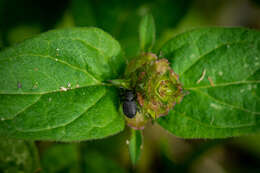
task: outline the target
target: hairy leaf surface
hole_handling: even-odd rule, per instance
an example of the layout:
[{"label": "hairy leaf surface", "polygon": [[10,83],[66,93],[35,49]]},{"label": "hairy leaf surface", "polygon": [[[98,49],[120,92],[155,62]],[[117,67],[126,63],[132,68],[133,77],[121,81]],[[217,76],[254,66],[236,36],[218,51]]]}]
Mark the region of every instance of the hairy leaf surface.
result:
[{"label": "hairy leaf surface", "polygon": [[254,133],[260,130],[260,32],[258,31],[239,28],[205,28],[203,29],[198,29],[188,32],[179,35],[167,43],[161,50],[161,54],[169,60],[174,71],[179,75],[182,82],[187,93],[182,102],[175,107],[168,115],[158,120],[160,124],[175,135],[187,138],[217,138],[235,136]]},{"label": "hairy leaf surface", "polygon": [[33,139],[64,140],[68,141],[75,140],[84,140],[104,137],[118,132],[122,130],[124,126],[123,118],[118,114],[118,102],[117,93],[114,88],[104,86],[105,81],[118,77],[124,68],[125,63],[119,43],[106,33],[99,29],[95,28],[75,28],[61,30],[51,31],[17,45],[0,53],[0,136],[7,136],[19,138]]}]

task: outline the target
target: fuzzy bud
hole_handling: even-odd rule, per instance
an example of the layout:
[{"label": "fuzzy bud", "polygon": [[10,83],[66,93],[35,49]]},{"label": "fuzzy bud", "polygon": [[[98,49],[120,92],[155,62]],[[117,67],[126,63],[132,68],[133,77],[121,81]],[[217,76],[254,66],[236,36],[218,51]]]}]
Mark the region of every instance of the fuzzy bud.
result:
[{"label": "fuzzy bud", "polygon": [[[146,53],[137,58],[133,59],[129,64],[125,72],[125,77],[130,80],[131,88],[136,92],[139,111],[137,116],[131,120],[127,120],[128,124],[132,127],[140,129],[140,126],[142,129],[148,119],[155,119],[161,116],[167,115],[170,109],[172,109],[176,103],[180,103],[184,95],[182,89],[181,83],[179,81],[178,75],[172,70],[167,59],[158,59],[156,55],[151,53]],[[142,119],[144,120],[142,123]]]}]

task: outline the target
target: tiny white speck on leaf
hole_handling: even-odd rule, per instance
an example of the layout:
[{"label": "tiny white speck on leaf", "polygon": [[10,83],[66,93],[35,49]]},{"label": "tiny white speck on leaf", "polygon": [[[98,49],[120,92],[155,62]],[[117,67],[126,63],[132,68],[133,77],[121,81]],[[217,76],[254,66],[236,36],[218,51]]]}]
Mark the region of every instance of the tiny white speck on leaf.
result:
[{"label": "tiny white speck on leaf", "polygon": [[68,83],[68,87],[70,88],[71,87],[71,83]]},{"label": "tiny white speck on leaf", "polygon": [[223,75],[223,72],[221,71],[217,73],[221,76]]},{"label": "tiny white speck on leaf", "polygon": [[219,105],[214,103],[211,103],[210,106],[215,109],[222,109],[222,106]]},{"label": "tiny white speck on leaf", "polygon": [[2,118],[0,119],[3,121],[6,119]]},{"label": "tiny white speck on leaf", "polygon": [[129,145],[129,140],[126,140],[126,144]]},{"label": "tiny white speck on leaf", "polygon": [[195,56],[195,54],[191,54],[191,56],[189,57],[194,58]]},{"label": "tiny white speck on leaf", "polygon": [[196,83],[199,84],[204,78],[206,74],[206,69],[204,69],[201,76]]},{"label": "tiny white speck on leaf", "polygon": [[56,61],[58,61],[57,57],[55,60]]},{"label": "tiny white speck on leaf", "polygon": [[76,84],[76,88],[79,88],[80,87],[79,84]]},{"label": "tiny white speck on leaf", "polygon": [[48,100],[50,103],[52,100],[51,96]]},{"label": "tiny white speck on leaf", "polygon": [[61,49],[57,48],[56,47],[56,51],[59,51]]},{"label": "tiny white speck on leaf", "polygon": [[68,89],[62,86],[61,88],[60,86],[60,90],[63,91],[67,91]]}]

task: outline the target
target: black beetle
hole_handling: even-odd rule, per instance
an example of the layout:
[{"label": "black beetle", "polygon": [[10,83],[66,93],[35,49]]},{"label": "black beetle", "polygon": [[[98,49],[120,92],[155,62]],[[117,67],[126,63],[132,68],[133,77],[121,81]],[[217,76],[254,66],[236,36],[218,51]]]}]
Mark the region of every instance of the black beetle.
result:
[{"label": "black beetle", "polygon": [[134,91],[130,90],[126,90],[124,91],[123,100],[123,111],[125,115],[129,118],[134,118],[137,112],[137,105],[136,103]]}]

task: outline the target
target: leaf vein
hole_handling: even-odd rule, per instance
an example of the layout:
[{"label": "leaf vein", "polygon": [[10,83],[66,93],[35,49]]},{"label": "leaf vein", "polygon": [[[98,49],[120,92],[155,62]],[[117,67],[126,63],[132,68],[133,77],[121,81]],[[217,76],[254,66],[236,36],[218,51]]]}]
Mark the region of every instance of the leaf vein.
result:
[{"label": "leaf vein", "polygon": [[231,82],[223,83],[215,84],[214,86],[210,85],[207,85],[195,87],[186,87],[188,88],[184,87],[186,88],[184,89],[191,90],[199,89],[208,88],[223,87],[232,85],[247,84],[260,83],[260,80],[256,80],[254,81],[239,81]]},{"label": "leaf vein", "polygon": [[41,99],[42,95],[38,95],[40,96],[32,103],[26,106],[15,114],[13,117],[9,119],[6,119],[3,121],[7,120],[11,120],[15,118],[20,114],[24,112],[37,103],[39,103],[37,102]]},{"label": "leaf vein", "polygon": [[246,112],[254,114],[260,115],[260,112],[254,112],[244,108],[233,105],[222,101],[202,91],[198,89],[194,89],[192,90],[196,92],[196,91],[209,98],[216,101],[217,102],[221,104],[231,108],[232,109],[236,109]]},{"label": "leaf vein", "polygon": [[236,42],[225,43],[218,46],[199,56],[196,60],[197,61],[194,61],[190,66],[189,65],[187,69],[183,69],[185,70],[181,73],[180,72],[180,76],[182,76],[188,71],[203,58],[207,55],[214,51],[216,51],[216,50],[228,45],[231,45],[241,43],[245,43],[250,41],[234,41]]},{"label": "leaf vein", "polygon": [[102,94],[95,102],[94,101],[92,105],[89,106],[91,107],[89,107],[79,115],[75,117],[75,118],[68,122],[63,124],[58,124],[60,125],[46,128],[39,129],[29,130],[24,131],[16,128],[17,131],[26,132],[36,132],[40,131],[51,130],[56,128],[65,127],[70,124],[77,120],[79,118],[84,114],[90,109],[98,103],[107,93],[107,91],[105,91],[104,94]]}]

